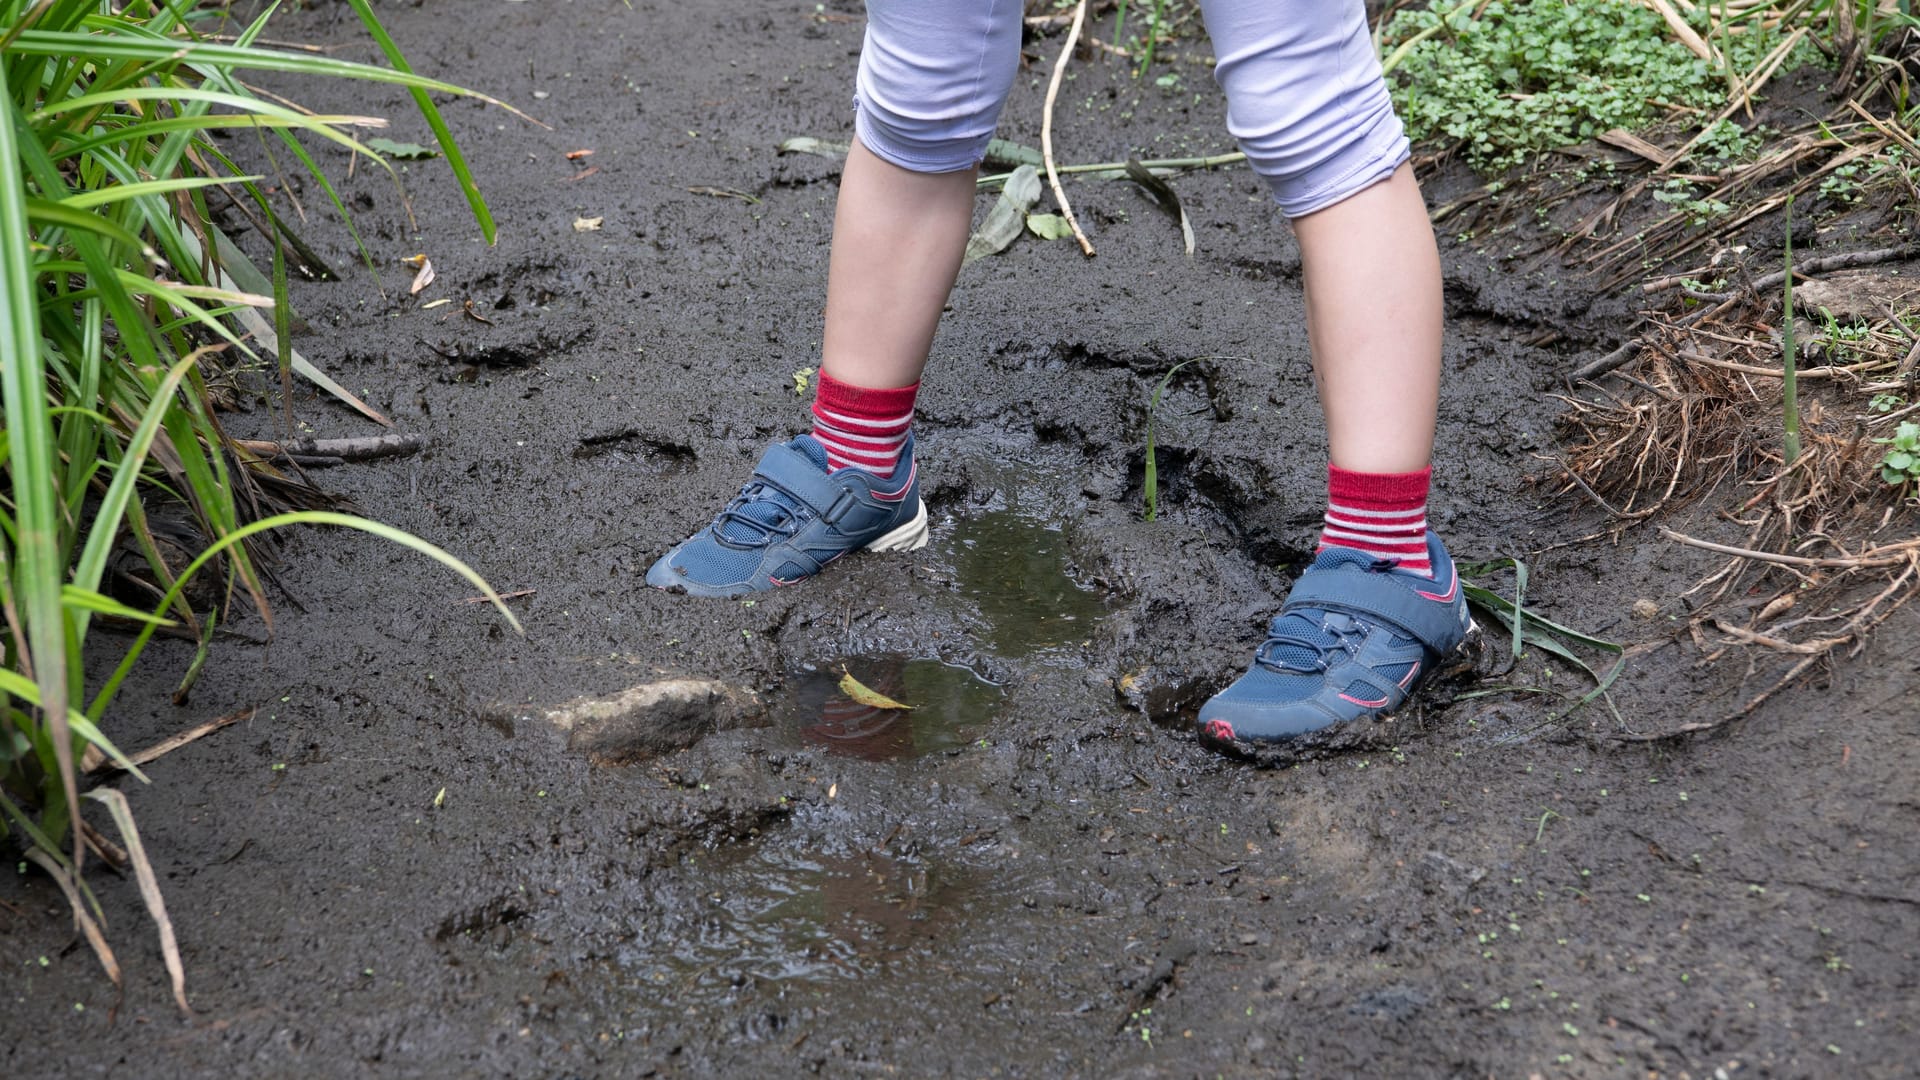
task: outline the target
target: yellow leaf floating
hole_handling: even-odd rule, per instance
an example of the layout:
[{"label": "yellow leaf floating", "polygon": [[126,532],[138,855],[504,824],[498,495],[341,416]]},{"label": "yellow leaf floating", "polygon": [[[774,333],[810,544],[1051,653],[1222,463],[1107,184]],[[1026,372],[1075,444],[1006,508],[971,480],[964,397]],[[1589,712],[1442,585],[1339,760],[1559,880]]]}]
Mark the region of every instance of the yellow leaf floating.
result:
[{"label": "yellow leaf floating", "polygon": [[840,690],[855,702],[873,708],[897,710],[911,710],[913,707],[894,700],[871,689],[854,678],[844,667],[843,676],[838,685]]}]

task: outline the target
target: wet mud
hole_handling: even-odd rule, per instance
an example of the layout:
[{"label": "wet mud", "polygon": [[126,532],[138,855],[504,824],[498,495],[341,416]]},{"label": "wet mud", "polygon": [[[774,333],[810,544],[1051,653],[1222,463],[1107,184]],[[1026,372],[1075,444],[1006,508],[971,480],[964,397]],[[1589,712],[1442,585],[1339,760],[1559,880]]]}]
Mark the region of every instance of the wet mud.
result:
[{"label": "wet mud", "polygon": [[[741,603],[645,591],[644,568],[734,492],[764,445],[804,423],[793,372],[816,364],[835,164],[773,151],[789,135],[845,136],[861,23],[856,4],[425,3],[381,8],[418,70],[448,75],[529,108],[550,131],[467,101],[445,106],[503,225],[497,247],[482,244],[440,162],[408,164],[415,233],[389,181],[322,149],[378,261],[378,284],[315,207],[306,234],[344,279],[296,286],[306,355],[430,445],[421,454],[329,469],[324,481],[363,512],[450,547],[517,600],[521,638],[457,582],[402,550],[335,530],[287,535],[275,637],[244,619],[183,708],[167,701],[191,648],[156,643],[112,735],[125,748],[247,705],[258,715],[153,763],[151,787],[124,780],[179,930],[196,1016],[175,1015],[133,881],[92,874],[129,983],[118,1001],[42,878],[8,873],[0,886],[6,1076],[1337,1076],[1901,1076],[1920,1037],[1920,704],[1910,611],[1829,677],[1779,695],[1722,738],[1646,749],[1607,738],[1720,714],[1752,692],[1738,660],[1705,668],[1672,619],[1712,560],[1644,536],[1555,548],[1533,558],[1529,604],[1563,622],[1636,647],[1613,701],[1562,716],[1586,678],[1493,634],[1475,673],[1435,687],[1364,747],[1265,771],[1211,755],[1191,737],[1191,710],[1238,673],[1315,538],[1324,452],[1307,364],[1297,247],[1254,176],[1231,170],[1179,178],[1198,252],[1139,190],[1095,181],[1072,189],[1100,255],[1030,238],[963,271],[929,371],[917,427],[934,534],[924,553],[849,558],[824,579]],[[1556,267],[1502,261],[1448,236],[1448,344],[1433,519],[1463,562],[1537,552],[1596,530],[1598,518],[1531,485],[1551,464],[1563,373],[1614,342],[1623,308]],[[1198,63],[1168,88],[1095,63],[1077,66],[1061,98],[1058,145],[1072,161],[1224,150],[1223,104]],[[590,753],[542,711],[670,680],[713,680],[755,703],[684,738]],[[400,93],[276,83],[308,106],[407,116]],[[1171,380],[1156,416],[1161,515],[1141,513],[1149,394],[1171,365],[1201,355]],[[354,41],[331,3],[281,14],[278,37]],[[317,436],[375,433],[346,409],[303,391],[297,412]],[[1042,71],[1021,77],[1001,134],[1037,143]],[[840,691],[843,672],[916,709],[875,711]],[[428,252],[439,280],[413,299],[399,258]],[[259,404],[228,424],[271,435],[277,419]]]}]

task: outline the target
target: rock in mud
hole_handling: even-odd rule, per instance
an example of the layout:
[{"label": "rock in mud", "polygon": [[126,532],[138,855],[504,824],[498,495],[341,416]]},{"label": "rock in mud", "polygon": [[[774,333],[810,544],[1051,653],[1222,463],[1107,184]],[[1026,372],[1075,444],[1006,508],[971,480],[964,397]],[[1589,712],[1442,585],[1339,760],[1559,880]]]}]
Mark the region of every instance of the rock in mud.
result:
[{"label": "rock in mud", "polygon": [[578,699],[535,712],[568,736],[568,749],[609,765],[628,763],[690,747],[710,733],[761,726],[766,716],[766,704],[753,692],[715,680],[679,678],[643,683],[608,697]]}]

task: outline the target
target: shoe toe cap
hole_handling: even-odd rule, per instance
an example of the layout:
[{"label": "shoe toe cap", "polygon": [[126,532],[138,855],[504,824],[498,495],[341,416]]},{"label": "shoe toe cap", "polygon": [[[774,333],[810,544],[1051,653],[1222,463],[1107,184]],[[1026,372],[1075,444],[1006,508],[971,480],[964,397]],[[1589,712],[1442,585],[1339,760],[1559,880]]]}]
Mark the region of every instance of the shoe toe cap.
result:
[{"label": "shoe toe cap", "polygon": [[1337,722],[1341,719],[1311,700],[1279,702],[1260,702],[1237,699],[1224,694],[1209,701],[1202,707],[1196,722],[1202,735],[1215,740],[1260,743],[1282,742],[1317,731]]},{"label": "shoe toe cap", "polygon": [[758,591],[750,581],[728,582],[701,581],[685,569],[684,551],[687,545],[683,544],[667,552],[650,567],[645,576],[645,584],[654,588],[705,597],[732,597]]}]

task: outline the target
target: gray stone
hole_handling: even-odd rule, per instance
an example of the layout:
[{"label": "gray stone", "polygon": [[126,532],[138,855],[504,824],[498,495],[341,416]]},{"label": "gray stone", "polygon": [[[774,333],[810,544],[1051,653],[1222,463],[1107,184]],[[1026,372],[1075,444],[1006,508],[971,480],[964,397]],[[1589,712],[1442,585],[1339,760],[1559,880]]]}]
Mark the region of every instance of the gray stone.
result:
[{"label": "gray stone", "polygon": [[568,750],[588,755],[599,763],[626,764],[689,747],[710,733],[762,726],[766,716],[766,705],[751,691],[714,680],[682,678],[646,682],[605,698],[581,698],[535,712],[568,736]]}]

